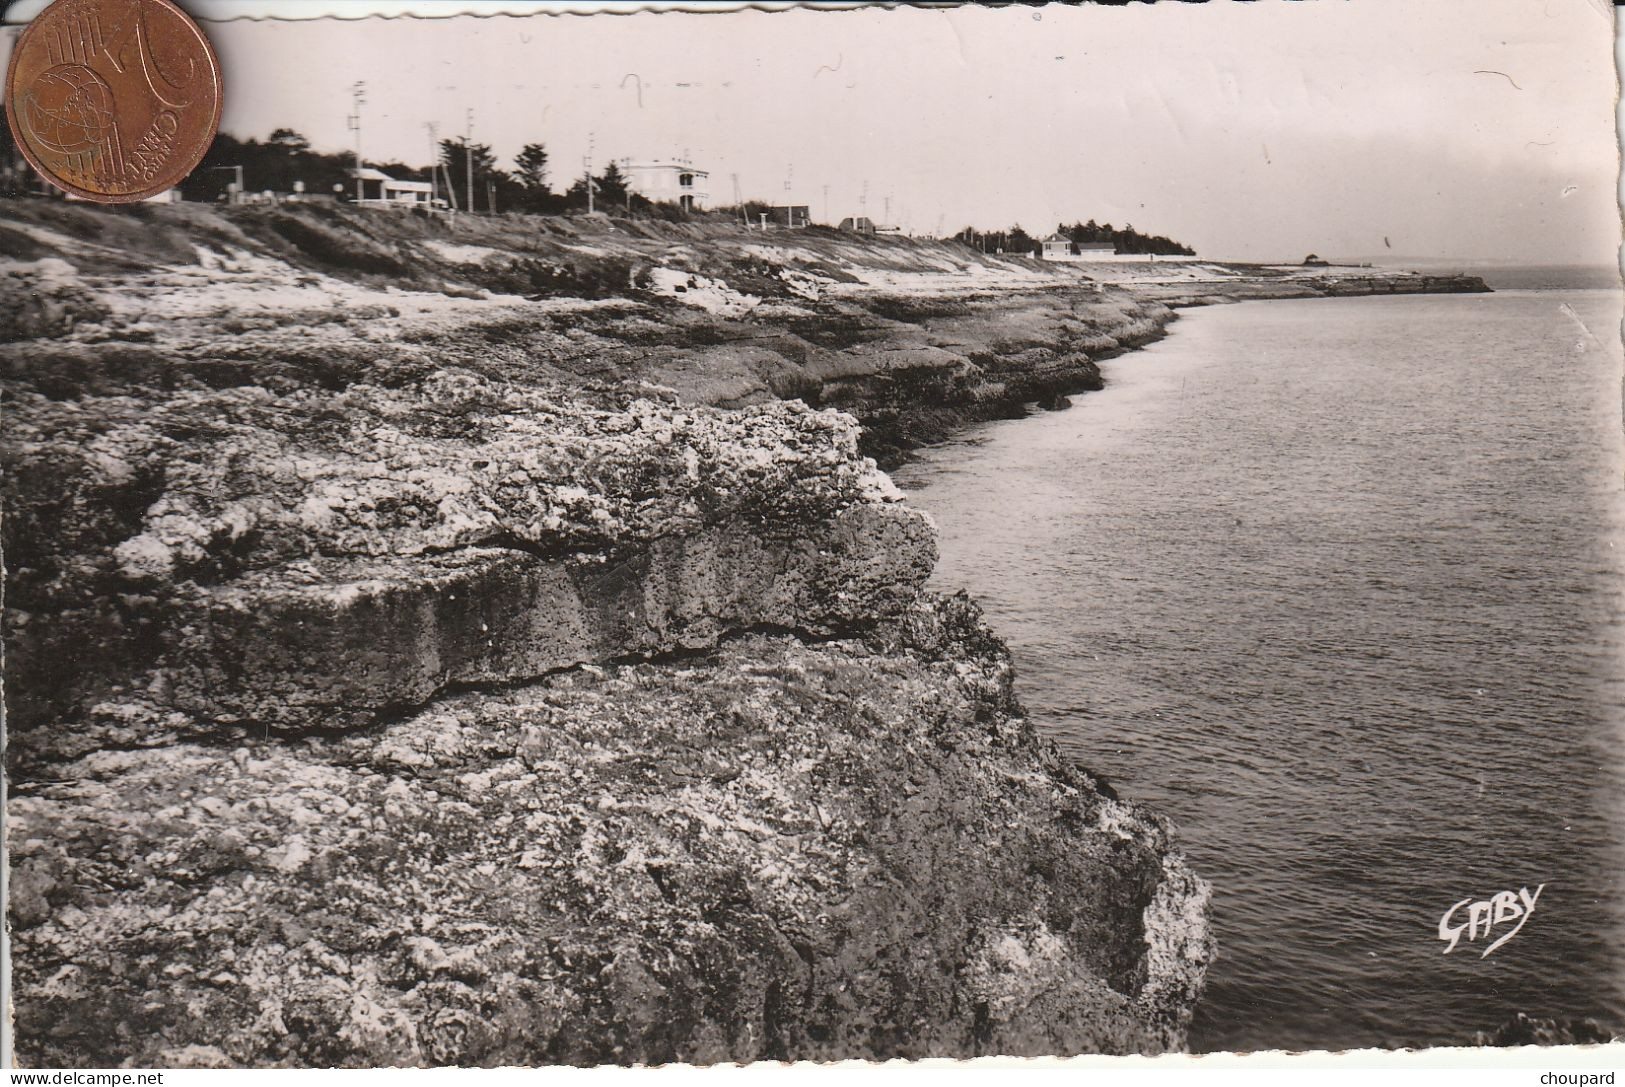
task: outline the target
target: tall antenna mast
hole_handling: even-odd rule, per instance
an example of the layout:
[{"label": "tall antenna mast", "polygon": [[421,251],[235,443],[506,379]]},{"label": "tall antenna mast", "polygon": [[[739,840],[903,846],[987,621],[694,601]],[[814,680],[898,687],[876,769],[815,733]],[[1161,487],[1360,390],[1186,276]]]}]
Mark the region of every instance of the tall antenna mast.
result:
[{"label": "tall antenna mast", "polygon": [[588,202],[588,214],[594,214],[594,185],[592,175],[592,157],[595,146],[595,133],[590,133],[588,154],[584,159],[585,183]]},{"label": "tall antenna mast", "polygon": [[435,207],[434,203],[438,198],[438,178],[440,157],[438,139],[438,123],[430,121],[424,124],[430,140],[431,157],[429,170],[431,183],[431,208]]},{"label": "tall antenna mast", "polygon": [[362,167],[361,118],[361,107],[366,100],[363,81],[357,81],[352,86],[353,111],[347,118],[348,126],[355,134],[356,199],[358,203],[363,197],[363,183],[359,173]]},{"label": "tall antenna mast", "polygon": [[470,107],[466,113],[465,154],[465,189],[467,196],[467,206],[470,214],[475,213],[475,204],[473,188],[472,153],[472,137],[474,110]]}]

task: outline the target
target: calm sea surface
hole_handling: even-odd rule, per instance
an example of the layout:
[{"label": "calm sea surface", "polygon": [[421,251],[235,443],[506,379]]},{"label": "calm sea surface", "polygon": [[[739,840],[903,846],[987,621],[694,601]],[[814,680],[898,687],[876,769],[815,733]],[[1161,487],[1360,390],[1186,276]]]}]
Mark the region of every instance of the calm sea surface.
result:
[{"label": "calm sea surface", "polygon": [[[942,530],[938,589],[968,588],[1015,651],[1022,700],[1071,755],[1174,818],[1196,868],[1212,881],[1220,954],[1191,1038],[1194,1050],[1424,1045],[1464,1041],[1514,1015],[1593,1016],[1625,1026],[1625,698],[1619,292],[1511,289],[1493,295],[1258,302],[1185,312],[1162,343],[1105,364],[1107,390],[1077,397],[1073,409],[979,427],[957,442],[925,451],[894,476]],[[1437,925],[1453,903],[1546,884],[1524,929],[1485,959],[1483,937],[1444,956]]]}]

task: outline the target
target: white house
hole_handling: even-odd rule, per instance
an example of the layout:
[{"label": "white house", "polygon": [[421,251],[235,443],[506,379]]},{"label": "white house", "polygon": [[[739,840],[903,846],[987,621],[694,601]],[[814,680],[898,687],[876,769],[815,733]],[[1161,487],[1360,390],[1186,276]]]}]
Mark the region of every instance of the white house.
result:
[{"label": "white house", "polygon": [[429,208],[443,206],[443,202],[433,202],[433,186],[428,182],[398,180],[374,168],[347,169],[346,173],[352,180],[359,183],[360,196],[355,202],[361,206],[410,208],[415,207]]},{"label": "white house", "polygon": [[1118,259],[1115,245],[1111,243],[1074,243],[1064,234],[1057,233],[1043,239],[1042,259],[1049,261],[1071,262],[1108,261]]},{"label": "white house", "polygon": [[1055,233],[1042,240],[1042,257],[1046,260],[1069,260],[1072,256],[1072,242],[1068,237],[1060,233]]},{"label": "white house", "polygon": [[652,201],[661,201],[677,204],[685,210],[695,210],[705,207],[710,199],[708,172],[679,161],[646,161],[626,164],[625,171],[628,187],[631,191]]}]

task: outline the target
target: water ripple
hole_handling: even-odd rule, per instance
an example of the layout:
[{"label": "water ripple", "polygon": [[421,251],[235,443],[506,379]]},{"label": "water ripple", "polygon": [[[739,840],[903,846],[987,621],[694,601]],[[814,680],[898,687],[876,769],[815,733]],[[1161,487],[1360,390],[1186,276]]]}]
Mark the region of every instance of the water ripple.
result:
[{"label": "water ripple", "polygon": [[[971,442],[931,449],[897,475],[943,530],[940,586],[972,590],[1016,653],[1020,694],[1040,723],[1082,762],[1174,816],[1196,866],[1213,881],[1221,954],[1191,1041],[1200,1050],[1458,1043],[1518,1012],[1625,1020],[1622,891],[1625,681],[1622,659],[1620,344],[1574,339],[1565,307],[1596,329],[1620,327],[1617,293],[1512,291],[1485,296],[1260,302],[1188,313],[1166,341],[1106,364],[1108,388],[1064,412],[979,427]],[[1467,947],[1442,956],[1438,918],[1456,900],[1546,883],[1536,914],[1517,938],[1486,959]]]}]

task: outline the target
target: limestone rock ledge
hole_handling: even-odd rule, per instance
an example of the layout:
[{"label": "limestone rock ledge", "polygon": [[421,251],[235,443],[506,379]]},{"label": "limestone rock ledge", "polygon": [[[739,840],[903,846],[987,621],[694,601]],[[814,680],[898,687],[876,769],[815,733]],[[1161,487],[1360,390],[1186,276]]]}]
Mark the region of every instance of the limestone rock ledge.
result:
[{"label": "limestone rock ledge", "polygon": [[928,521],[916,511],[887,504],[849,508],[791,538],[736,523],[658,541],[607,562],[597,555],[547,561],[524,552],[485,548],[414,560],[313,561],[302,565],[309,582],[289,583],[286,570],[246,576],[224,587],[184,591],[154,613],[162,620],[148,668],[107,686],[74,730],[39,729],[20,740],[24,755],[46,748],[60,755],[133,739],[132,722],[162,733],[171,711],[193,732],[204,723],[288,733],[366,726],[450,689],[522,681],[576,665],[705,649],[732,631],[779,628],[818,638],[866,626],[916,597],[935,560],[935,539]]},{"label": "limestone rock ledge", "polygon": [[689,1062],[1159,1051],[1179,1046],[1211,952],[1204,884],[1189,873],[1157,818],[1111,798],[1037,737],[1010,698],[1010,660],[964,599],[924,600],[868,636],[810,645],[788,634],[740,635],[706,657],[579,668],[505,691],[456,694],[378,730],[299,739],[98,751],[61,764],[10,802],[17,1035],[24,1062],[37,1065],[362,1065]]},{"label": "limestone rock ledge", "polygon": [[849,416],[786,402],[729,413],[634,399],[622,410],[600,410],[466,374],[444,372],[401,389],[182,391],[158,401],[116,396],[60,401],[29,393],[14,395],[4,482],[12,723],[32,733],[57,716],[125,702],[280,730],[362,724],[458,684],[524,680],[555,668],[628,655],[700,649],[728,630],[772,626],[822,636],[867,623],[914,598],[935,560],[934,535],[922,515],[897,505],[895,489],[857,449],[858,424]]},{"label": "limestone rock ledge", "polygon": [[1190,873],[1157,818],[1122,802],[1035,734],[1013,696],[1010,657],[967,600],[922,593],[936,555],[933,530],[859,451],[852,417],[783,402],[727,412],[636,397],[596,407],[449,370],[397,388],[176,390],[154,397],[14,395],[5,455],[12,952],[18,1057],[35,1066],[540,1064],[1159,1051],[1180,1046],[1212,951],[1205,884]]}]

